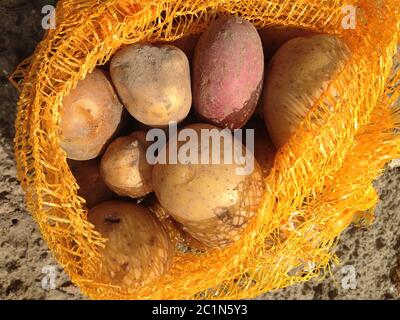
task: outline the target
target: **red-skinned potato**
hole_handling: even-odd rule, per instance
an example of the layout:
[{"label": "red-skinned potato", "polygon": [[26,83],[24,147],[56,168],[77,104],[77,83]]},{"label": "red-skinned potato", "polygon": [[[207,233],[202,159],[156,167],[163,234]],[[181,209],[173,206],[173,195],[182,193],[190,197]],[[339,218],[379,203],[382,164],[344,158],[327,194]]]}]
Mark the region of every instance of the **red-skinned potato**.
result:
[{"label": "red-skinned potato", "polygon": [[139,288],[154,280],[167,271],[170,266],[174,252],[174,248],[167,234],[159,222],[147,208],[136,204],[124,201],[110,201],[98,205],[89,211],[88,218],[89,222],[93,224],[95,228],[107,241],[104,248],[100,249],[101,266],[100,275],[104,282],[119,286],[125,289]]},{"label": "red-skinned potato", "polygon": [[143,131],[137,131],[127,136],[119,137],[110,144],[102,157],[100,171],[103,178],[108,187],[119,195],[135,198],[142,197],[153,191],[152,180],[152,172],[153,166],[148,163],[146,159],[146,150],[150,143],[146,141],[146,133]]},{"label": "red-skinned potato", "polygon": [[130,114],[136,119],[144,124],[154,127],[160,127],[167,126],[170,121],[180,122],[188,115],[192,102],[190,75],[190,69],[188,59],[184,53],[180,49],[170,45],[165,45],[155,46],[147,44],[135,44],[124,48],[117,52],[112,59],[110,65],[110,74],[119,96]]},{"label": "red-skinned potato", "polygon": [[61,146],[66,152],[68,158],[75,160],[89,160],[95,158],[103,152],[107,144],[116,132],[120,124],[122,115],[123,107],[103,71],[99,69],[95,69],[92,73],[86,75],[85,79],[79,81],[74,89],[63,99],[60,111],[60,132]]},{"label": "red-skinned potato", "polygon": [[193,62],[193,76],[192,80],[194,105],[196,113],[200,119],[220,127],[226,127],[231,129],[240,128],[248,121],[255,109],[261,93],[264,70],[264,60],[262,43],[256,29],[251,23],[239,17],[231,16],[218,18],[210,26],[201,36],[196,46]]},{"label": "red-skinned potato", "polygon": [[335,88],[329,85],[336,74],[342,70],[351,53],[347,46],[340,38],[330,35],[316,35],[311,37],[300,37],[289,40],[278,50],[271,61],[265,81],[263,99],[264,120],[274,145],[278,148],[282,147],[295,132],[314,104],[328,88],[335,99],[338,93]]},{"label": "red-skinned potato", "polygon": [[86,205],[89,209],[100,203],[111,200],[116,198],[116,195],[108,188],[100,174],[100,159],[96,158],[91,160],[85,161],[81,161],[69,160],[71,171],[75,178],[79,186],[78,194],[86,200]]}]

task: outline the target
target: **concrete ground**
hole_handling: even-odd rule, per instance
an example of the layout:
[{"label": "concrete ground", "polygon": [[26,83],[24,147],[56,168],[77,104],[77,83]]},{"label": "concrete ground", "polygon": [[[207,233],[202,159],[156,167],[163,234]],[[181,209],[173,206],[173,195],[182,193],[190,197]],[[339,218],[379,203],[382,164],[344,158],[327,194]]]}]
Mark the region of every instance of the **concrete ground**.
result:
[{"label": "concrete ground", "polygon": [[[16,108],[17,94],[6,78],[19,61],[31,54],[42,35],[40,23],[42,16],[40,12],[44,4],[54,2],[49,0],[2,0],[0,4],[0,75],[0,299],[80,299],[84,298],[58,265],[44,243],[36,225],[24,206],[23,193],[15,177],[16,170],[13,152],[14,121]],[[376,210],[376,220],[373,226],[367,229],[350,227],[342,236],[337,251],[342,263],[333,270],[333,276],[320,282],[309,282],[262,295],[259,299],[400,299],[400,263],[399,259],[400,243],[400,166],[394,163],[376,183],[380,196],[380,202]],[[55,287],[49,287],[49,270],[54,273]]]}]

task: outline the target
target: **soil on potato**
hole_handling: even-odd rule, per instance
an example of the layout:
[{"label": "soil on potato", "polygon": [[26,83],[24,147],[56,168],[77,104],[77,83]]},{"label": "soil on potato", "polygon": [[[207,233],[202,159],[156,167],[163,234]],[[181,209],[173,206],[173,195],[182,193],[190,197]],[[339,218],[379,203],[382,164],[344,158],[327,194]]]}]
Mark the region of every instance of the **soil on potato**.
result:
[{"label": "soil on potato", "polygon": [[[16,167],[13,154],[14,121],[16,112],[17,93],[6,78],[21,60],[30,55],[43,34],[41,26],[41,9],[43,5],[55,3],[49,0],[2,0],[0,4],[0,75],[0,280],[0,299],[80,299],[84,298],[58,265],[42,238],[38,229],[24,206],[23,193],[16,178]],[[263,295],[258,299],[400,299],[399,293],[396,288],[400,289],[398,255],[400,247],[400,196],[400,162],[387,169],[385,173],[376,183],[381,199],[376,211],[376,222],[368,229],[351,227],[342,236],[337,251],[343,264],[333,269],[333,277],[320,282],[313,281]]]}]

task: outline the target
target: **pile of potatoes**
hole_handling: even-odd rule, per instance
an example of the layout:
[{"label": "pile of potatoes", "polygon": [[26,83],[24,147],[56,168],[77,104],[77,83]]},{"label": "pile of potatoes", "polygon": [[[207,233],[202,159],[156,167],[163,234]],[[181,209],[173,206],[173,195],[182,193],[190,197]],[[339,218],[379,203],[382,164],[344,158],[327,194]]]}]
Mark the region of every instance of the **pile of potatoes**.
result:
[{"label": "pile of potatoes", "polygon": [[[60,128],[61,146],[65,151],[73,174],[79,186],[79,195],[85,199],[89,210],[88,219],[108,241],[102,251],[102,275],[109,283],[128,288],[145,285],[168,270],[175,252],[171,239],[151,210],[142,203],[150,196],[174,219],[184,232],[204,245],[213,248],[223,248],[237,241],[255,214],[265,192],[264,182],[273,164],[276,150],[286,144],[313,105],[327,88],[336,96],[330,81],[343,67],[350,54],[345,44],[335,36],[318,34],[305,30],[290,28],[270,28],[257,31],[251,23],[237,16],[227,16],[216,19],[203,34],[190,36],[171,43],[138,43],[121,48],[111,59],[108,70],[97,68],[78,84],[63,100],[60,112]],[[166,129],[170,122],[177,122],[179,130],[189,128],[200,134],[201,130],[254,129],[254,169],[246,175],[237,175],[238,164],[200,164],[184,163],[151,164],[145,155],[152,142],[146,139],[146,132],[152,128]],[[235,138],[235,143],[245,151],[247,147]],[[171,144],[167,142],[164,147],[169,150]]]}]

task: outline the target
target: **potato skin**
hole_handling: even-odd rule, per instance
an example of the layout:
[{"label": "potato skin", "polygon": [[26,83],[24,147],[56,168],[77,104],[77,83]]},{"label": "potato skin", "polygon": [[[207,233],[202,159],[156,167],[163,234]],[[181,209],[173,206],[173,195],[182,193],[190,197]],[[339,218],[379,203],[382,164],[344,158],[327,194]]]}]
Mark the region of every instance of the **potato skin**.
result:
[{"label": "potato skin", "polygon": [[[248,224],[250,220],[256,213],[264,190],[264,186],[261,169],[255,160],[254,169],[249,175],[236,175],[236,169],[240,166],[234,163],[230,164],[155,164],[153,171],[153,183],[156,196],[160,203],[174,219],[183,225],[183,229],[196,239],[210,247],[224,247],[239,239],[243,230]],[[211,129],[222,130],[214,126],[202,124],[193,124],[186,127],[195,130],[199,136],[201,129]],[[185,142],[177,142],[179,147]],[[222,156],[224,151],[221,142]],[[242,146],[241,142],[236,142]],[[200,149],[197,154],[201,154]]]},{"label": "potato skin", "polygon": [[71,171],[75,178],[79,186],[78,194],[86,200],[86,204],[87,208],[91,208],[95,206],[100,203],[115,199],[117,195],[108,188],[100,174],[100,159],[96,158],[91,160],[85,161],[79,161],[69,160]]},{"label": "potato skin", "polygon": [[[331,80],[343,67],[350,55],[350,51],[344,42],[335,36],[327,35],[318,35],[310,37],[300,37],[289,40],[276,53],[271,62],[270,67],[265,83],[263,101],[264,119],[272,140],[277,148],[282,147],[294,133],[313,105],[328,87]],[[336,97],[336,90],[331,87],[331,94]]]},{"label": "potato skin", "polygon": [[149,210],[142,206],[132,203],[124,201],[110,201],[101,204],[90,210],[88,216],[89,221],[102,236],[108,239],[104,248],[100,250],[102,266],[100,273],[102,280],[107,283],[120,286],[124,289],[128,289],[137,288],[147,284],[161,275],[169,269],[174,252],[174,248],[167,234],[157,219],[153,216]]},{"label": "potato skin", "polygon": [[60,111],[60,132],[61,146],[66,152],[68,158],[75,160],[89,160],[95,158],[103,152],[107,144],[119,128],[122,115],[123,107],[103,71],[99,69],[95,69],[92,73],[86,75],[85,79],[79,81],[76,87],[63,99]]},{"label": "potato skin", "polygon": [[257,31],[251,23],[236,16],[218,18],[201,36],[195,50],[193,65],[193,76],[192,80],[194,107],[199,118],[220,127],[226,127],[231,129],[240,128],[248,121],[255,109],[261,93],[264,71],[264,59],[262,43]]},{"label": "potato skin", "polygon": [[137,131],[127,136],[119,137],[110,144],[102,157],[100,169],[101,175],[109,188],[121,196],[128,196],[134,198],[142,197],[153,191],[152,180],[152,172],[153,166],[148,163],[146,159],[146,150],[150,143],[146,141],[146,133],[143,131]]},{"label": "potato skin", "polygon": [[168,45],[154,46],[147,44],[135,44],[124,48],[117,52],[111,60],[110,69],[111,77],[118,93],[125,106],[131,115],[139,121],[146,125],[155,127],[168,125],[169,121],[174,121],[179,122],[185,118],[189,112],[192,102],[190,75],[190,69],[188,59],[184,53],[179,49],[173,46]]}]

